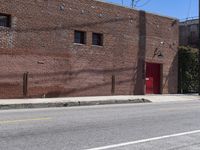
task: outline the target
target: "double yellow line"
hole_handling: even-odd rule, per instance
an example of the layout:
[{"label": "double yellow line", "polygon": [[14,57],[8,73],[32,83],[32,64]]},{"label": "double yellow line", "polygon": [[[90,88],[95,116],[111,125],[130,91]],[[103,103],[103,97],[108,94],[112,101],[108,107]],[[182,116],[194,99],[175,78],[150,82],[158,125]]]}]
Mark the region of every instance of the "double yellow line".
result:
[{"label": "double yellow line", "polygon": [[33,118],[27,119],[13,120],[6,120],[0,121],[0,125],[5,124],[9,124],[18,123],[27,122],[40,121],[50,120],[53,118],[48,117],[44,117],[42,118]]}]

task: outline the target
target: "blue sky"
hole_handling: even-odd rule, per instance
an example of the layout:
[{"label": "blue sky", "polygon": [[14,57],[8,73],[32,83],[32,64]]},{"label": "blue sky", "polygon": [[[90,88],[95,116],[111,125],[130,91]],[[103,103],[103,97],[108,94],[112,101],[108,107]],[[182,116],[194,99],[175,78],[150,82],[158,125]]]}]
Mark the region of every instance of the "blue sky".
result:
[{"label": "blue sky", "polygon": [[[140,0],[139,4],[138,2],[138,6],[140,5],[140,6],[146,3],[148,3],[144,6],[140,7],[136,7],[138,9],[144,10],[149,12],[161,14],[162,15],[174,17],[183,20],[181,19],[185,19],[189,17],[197,17],[198,15],[198,1],[200,0]],[[105,0],[105,1],[115,3],[122,4],[122,0]],[[129,6],[131,6],[131,0],[123,0],[124,1],[124,5]],[[136,1],[138,0],[134,0]]]}]

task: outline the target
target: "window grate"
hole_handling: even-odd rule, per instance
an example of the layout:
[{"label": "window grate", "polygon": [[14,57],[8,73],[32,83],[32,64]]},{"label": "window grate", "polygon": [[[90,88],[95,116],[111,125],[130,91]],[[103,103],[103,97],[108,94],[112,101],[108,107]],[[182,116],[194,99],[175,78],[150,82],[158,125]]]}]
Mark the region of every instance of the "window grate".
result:
[{"label": "window grate", "polygon": [[74,42],[77,43],[82,44],[86,44],[86,32],[80,31],[75,31],[74,36]]},{"label": "window grate", "polygon": [[4,14],[0,14],[0,26],[3,27],[11,27],[11,16],[9,15]]},{"label": "window grate", "polygon": [[92,41],[93,45],[103,46],[103,34],[97,33],[93,33],[93,37],[92,35],[93,39]]}]

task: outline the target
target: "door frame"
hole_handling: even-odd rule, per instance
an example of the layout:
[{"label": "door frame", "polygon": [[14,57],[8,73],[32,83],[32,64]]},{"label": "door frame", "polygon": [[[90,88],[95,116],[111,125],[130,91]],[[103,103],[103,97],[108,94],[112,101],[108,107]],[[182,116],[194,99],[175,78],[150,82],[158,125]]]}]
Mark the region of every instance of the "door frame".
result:
[{"label": "door frame", "polygon": [[159,64],[160,66],[160,87],[159,92],[160,90],[159,94],[163,94],[163,66],[164,64],[160,62],[149,61],[145,61],[145,82],[144,91],[145,95],[150,95],[152,94],[147,94],[146,91],[146,75],[147,71],[146,73],[147,67],[147,63],[154,64]]}]

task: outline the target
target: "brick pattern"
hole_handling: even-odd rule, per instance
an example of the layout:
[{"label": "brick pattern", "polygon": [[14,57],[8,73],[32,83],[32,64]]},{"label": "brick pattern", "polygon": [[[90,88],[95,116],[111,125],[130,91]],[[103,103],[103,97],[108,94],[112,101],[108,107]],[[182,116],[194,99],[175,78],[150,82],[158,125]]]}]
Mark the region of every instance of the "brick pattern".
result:
[{"label": "brick pattern", "polygon": [[[145,94],[145,62],[153,62],[163,64],[162,93],[177,93],[177,57],[178,35],[178,24],[176,20],[118,6],[92,0],[25,0],[27,1],[16,0],[8,1],[0,0],[0,12],[12,15],[12,28],[0,28],[0,98],[23,98],[23,73],[29,72],[28,93],[28,97],[41,97],[78,96],[90,96],[111,95],[112,83],[112,74],[116,79],[114,95]],[[74,30],[87,31],[87,43],[84,45],[74,44]],[[92,46],[92,32],[102,33],[104,38],[103,46]],[[156,48],[162,51],[164,58],[153,57]]]}]

